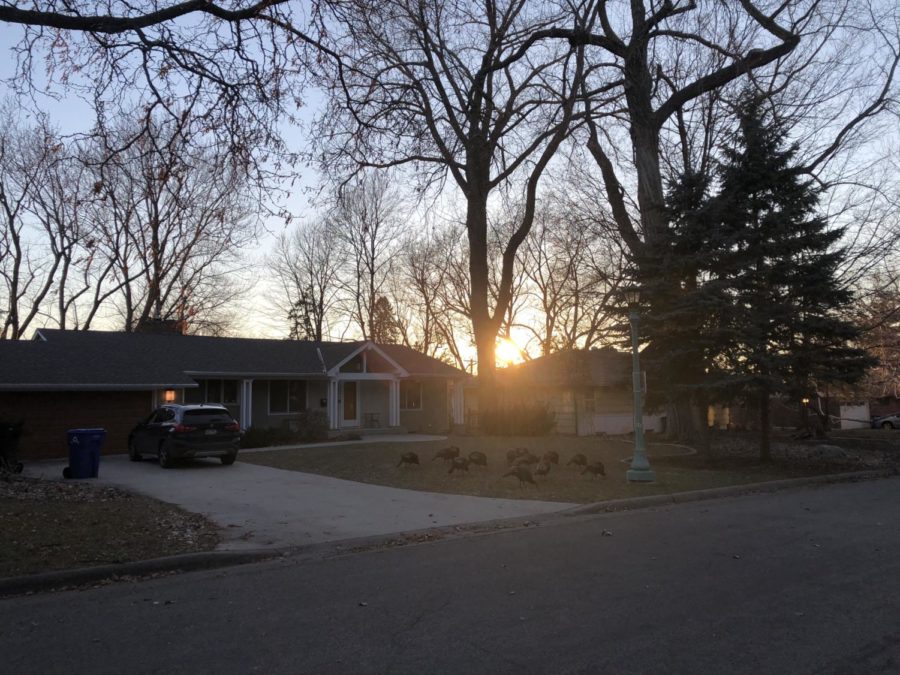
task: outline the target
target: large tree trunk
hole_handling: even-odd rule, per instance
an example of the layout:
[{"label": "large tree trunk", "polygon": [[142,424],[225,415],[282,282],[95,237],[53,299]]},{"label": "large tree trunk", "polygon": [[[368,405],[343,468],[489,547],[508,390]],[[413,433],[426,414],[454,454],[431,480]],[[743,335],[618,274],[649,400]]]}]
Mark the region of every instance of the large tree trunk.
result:
[{"label": "large tree trunk", "polygon": [[705,390],[700,389],[692,400],[693,422],[694,422],[693,429],[698,432],[697,442],[700,455],[706,460],[710,460],[712,456],[711,445],[711,435],[709,421],[708,417],[709,413],[709,403]]},{"label": "large tree trunk", "polygon": [[759,417],[760,427],[759,431],[760,451],[760,460],[763,462],[771,462],[771,438],[770,405],[770,396],[768,388],[764,387],[760,394],[759,403]]},{"label": "large tree trunk", "polygon": [[477,352],[478,375],[482,393],[493,388],[495,363],[495,344],[499,323],[491,315],[489,305],[489,280],[487,230],[487,201],[476,196],[468,195],[466,226],[470,251],[469,258],[470,280],[470,303],[471,317]]}]

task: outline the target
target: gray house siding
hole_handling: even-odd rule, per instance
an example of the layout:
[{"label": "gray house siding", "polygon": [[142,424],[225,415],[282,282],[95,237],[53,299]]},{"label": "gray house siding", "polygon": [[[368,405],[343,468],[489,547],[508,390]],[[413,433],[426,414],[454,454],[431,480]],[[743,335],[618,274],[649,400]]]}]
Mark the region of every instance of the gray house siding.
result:
[{"label": "gray house siding", "polygon": [[319,409],[323,411],[327,409],[327,403],[323,405],[322,400],[327,401],[327,394],[328,382],[324,380],[309,380],[307,383],[307,409]]},{"label": "gray house siding", "polygon": [[422,393],[421,410],[415,410],[403,409],[401,404],[400,417],[400,426],[412,433],[446,433],[450,428],[449,414],[448,383],[444,380],[421,380]]}]

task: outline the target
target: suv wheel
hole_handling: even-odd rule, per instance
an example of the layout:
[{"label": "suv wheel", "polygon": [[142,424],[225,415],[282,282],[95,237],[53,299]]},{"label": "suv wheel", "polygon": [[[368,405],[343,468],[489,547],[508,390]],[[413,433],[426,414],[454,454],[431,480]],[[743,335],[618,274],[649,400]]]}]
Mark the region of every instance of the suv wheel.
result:
[{"label": "suv wheel", "polygon": [[881,427],[884,429],[893,429],[894,425],[890,422],[886,421],[882,423]]},{"label": "suv wheel", "polygon": [[220,457],[220,460],[223,465],[232,465],[236,461],[237,453],[238,452],[234,452]]},{"label": "suv wheel", "polygon": [[128,455],[130,460],[134,462],[138,462],[142,461],[142,456],[136,449],[135,443],[133,438],[129,438],[128,445]]},{"label": "suv wheel", "polygon": [[162,468],[172,468],[174,464],[174,460],[170,455],[169,443],[164,442],[160,444],[158,451],[158,462]]}]

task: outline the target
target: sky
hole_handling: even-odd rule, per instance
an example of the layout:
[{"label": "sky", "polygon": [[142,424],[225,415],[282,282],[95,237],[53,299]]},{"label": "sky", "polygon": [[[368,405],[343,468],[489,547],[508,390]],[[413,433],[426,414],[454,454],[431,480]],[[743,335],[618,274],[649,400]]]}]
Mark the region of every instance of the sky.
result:
[{"label": "sky", "polygon": [[[256,279],[241,307],[243,325],[236,327],[239,334],[267,337],[280,337],[284,335],[284,327],[274,320],[268,307],[262,261],[271,248],[277,236],[286,229],[283,219],[271,217],[264,222],[264,232],[255,250],[248,255],[248,278]],[[48,114],[56,125],[65,133],[75,133],[89,129],[93,123],[93,111],[91,105],[75,96],[67,96],[59,100],[43,97],[29,103]],[[313,167],[302,167],[299,176],[283,206],[294,215],[294,222],[315,218],[318,201],[313,190],[320,180]],[[0,80],[6,80],[14,75],[15,59],[11,50],[21,36],[21,28],[0,23]],[[300,117],[307,122],[313,118],[322,103],[322,98],[314,92],[307,92],[305,98],[307,104]],[[290,149],[302,148],[306,142],[303,132],[297,128],[285,126],[282,130]],[[897,141],[897,134],[888,134],[881,140],[895,149]],[[11,92],[0,91],[3,99]],[[42,72],[40,65],[35,70]]]},{"label": "sky", "polygon": [[[17,27],[0,22],[0,100],[14,100],[18,106],[25,124],[34,119],[33,111],[37,110],[47,115],[62,134],[77,134],[90,130],[95,120],[93,106],[76,92],[60,92],[57,96],[37,95],[31,100],[22,100],[16,97],[8,83],[15,75],[16,57],[13,51],[23,32]],[[241,302],[240,325],[235,328],[239,334],[256,337],[284,337],[285,326],[272,318],[266,299],[265,277],[260,273],[266,256],[272,248],[277,238],[286,228],[284,219],[269,216],[264,221],[258,246],[245,256],[250,273],[243,276],[254,281],[245,298]],[[293,223],[315,217],[318,212],[314,193],[320,178],[313,167],[299,167],[299,175],[287,197],[280,205],[293,215]],[[308,91],[304,97],[305,107],[299,112],[302,122],[311,122],[322,102],[322,97],[314,91]],[[290,149],[305,147],[306,139],[301,129],[285,124],[281,130]],[[44,71],[38,66],[34,71],[39,75]],[[110,325],[102,328],[114,328],[110,320]]]}]

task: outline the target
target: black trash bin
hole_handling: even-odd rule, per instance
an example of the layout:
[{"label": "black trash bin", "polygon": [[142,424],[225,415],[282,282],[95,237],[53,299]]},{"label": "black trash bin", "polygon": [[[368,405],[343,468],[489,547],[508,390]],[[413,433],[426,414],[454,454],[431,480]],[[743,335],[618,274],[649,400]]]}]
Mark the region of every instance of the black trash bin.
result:
[{"label": "black trash bin", "polygon": [[5,471],[15,473],[21,473],[23,469],[23,464],[17,460],[17,451],[20,438],[22,433],[23,423],[21,422],[11,423],[0,421],[0,471]]},{"label": "black trash bin", "polygon": [[105,429],[99,428],[88,428],[84,429],[71,429],[67,431],[67,435],[69,451],[69,466],[62,472],[66,478],[96,478],[99,474],[100,451],[106,435]]}]

